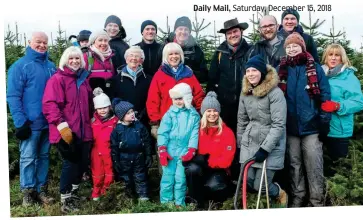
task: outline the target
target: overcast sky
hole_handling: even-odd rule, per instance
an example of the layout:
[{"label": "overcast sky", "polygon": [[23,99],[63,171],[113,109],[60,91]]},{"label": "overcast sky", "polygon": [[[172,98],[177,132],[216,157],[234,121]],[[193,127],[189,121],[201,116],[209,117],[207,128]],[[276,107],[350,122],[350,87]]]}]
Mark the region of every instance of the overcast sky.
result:
[{"label": "overcast sky", "polygon": [[[141,23],[147,19],[154,20],[164,31],[166,28],[166,16],[169,16],[169,26],[173,29],[175,21],[179,16],[188,16],[194,22],[194,2],[198,2],[199,6],[206,5],[210,6],[228,4],[232,10],[234,5],[243,6],[251,6],[255,4],[262,6],[269,4],[276,6],[284,6],[288,5],[305,6],[304,10],[300,12],[300,20],[306,24],[309,22],[309,14],[307,9],[307,5],[312,3],[302,3],[302,1],[276,1],[256,1],[226,0],[195,1],[191,2],[174,0],[162,1],[109,1],[87,1],[87,5],[82,5],[81,1],[70,3],[70,1],[39,1],[42,3],[26,5],[26,8],[14,10],[6,10],[4,13],[4,30],[5,32],[9,23],[12,29],[15,30],[15,22],[18,23],[19,32],[30,36],[32,31],[37,30],[44,30],[49,36],[52,31],[54,39],[55,37],[59,20],[64,31],[65,29],[68,37],[71,34],[76,34],[83,29],[96,30],[102,28],[108,15],[114,14],[120,17],[123,25],[127,33],[127,39],[131,38],[131,44],[137,43],[141,40],[140,27]],[[359,48],[362,42],[363,28],[362,20],[363,22],[362,3],[351,1],[343,1],[346,3],[320,0],[313,4],[316,12],[312,14],[312,22],[317,19],[326,20],[319,31],[325,33],[329,33],[332,23],[332,17],[334,14],[336,34],[339,30],[345,30],[347,38],[351,41],[351,45],[355,48]],[[213,21],[215,21],[217,30],[223,27],[223,22],[236,16],[240,22],[247,22],[251,25],[244,34],[248,34],[252,29],[252,23],[248,20],[252,18],[253,11],[241,12],[221,12],[211,11],[209,12],[198,12],[198,20],[200,21],[204,18],[206,23],[211,22],[211,25],[202,32],[202,35],[208,35],[213,34]],[[331,12],[317,12],[318,4],[331,4]],[[274,15],[280,23],[282,11],[274,11],[269,13]],[[26,1],[26,4],[32,1]],[[40,10],[38,7],[44,7]]]}]

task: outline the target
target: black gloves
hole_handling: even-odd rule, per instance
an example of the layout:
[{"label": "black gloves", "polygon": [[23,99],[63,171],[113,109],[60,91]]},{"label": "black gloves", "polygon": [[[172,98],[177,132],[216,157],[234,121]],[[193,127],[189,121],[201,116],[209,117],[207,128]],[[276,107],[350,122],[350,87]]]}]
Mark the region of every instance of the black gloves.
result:
[{"label": "black gloves", "polygon": [[20,128],[16,128],[16,132],[15,133],[16,137],[20,140],[25,140],[29,138],[31,136],[32,132],[30,126],[32,122],[29,120],[27,120]]},{"label": "black gloves", "polygon": [[268,156],[268,152],[262,148],[260,147],[259,149],[254,156],[255,158],[255,162],[259,163],[264,161]]},{"label": "black gloves", "polygon": [[145,162],[145,164],[147,168],[151,168],[153,161],[152,156],[150,155],[146,155]]}]

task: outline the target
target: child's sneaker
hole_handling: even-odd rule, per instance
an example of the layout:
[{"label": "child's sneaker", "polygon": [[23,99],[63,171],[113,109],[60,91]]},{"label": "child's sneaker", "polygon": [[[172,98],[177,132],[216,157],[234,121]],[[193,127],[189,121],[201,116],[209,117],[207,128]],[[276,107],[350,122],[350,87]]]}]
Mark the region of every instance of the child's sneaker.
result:
[{"label": "child's sneaker", "polygon": [[91,200],[95,201],[99,201],[100,199],[100,197],[96,197]]}]

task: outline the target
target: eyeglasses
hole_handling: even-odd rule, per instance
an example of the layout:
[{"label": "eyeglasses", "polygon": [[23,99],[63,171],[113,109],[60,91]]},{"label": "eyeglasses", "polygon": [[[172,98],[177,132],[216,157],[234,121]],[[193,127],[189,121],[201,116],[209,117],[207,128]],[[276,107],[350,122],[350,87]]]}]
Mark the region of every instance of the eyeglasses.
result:
[{"label": "eyeglasses", "polygon": [[132,58],[136,58],[137,59],[141,58],[141,55],[129,54],[128,53],[128,57]]},{"label": "eyeglasses", "polygon": [[275,27],[277,25],[275,24],[271,24],[266,26],[261,26],[260,29],[263,30],[271,29]]}]

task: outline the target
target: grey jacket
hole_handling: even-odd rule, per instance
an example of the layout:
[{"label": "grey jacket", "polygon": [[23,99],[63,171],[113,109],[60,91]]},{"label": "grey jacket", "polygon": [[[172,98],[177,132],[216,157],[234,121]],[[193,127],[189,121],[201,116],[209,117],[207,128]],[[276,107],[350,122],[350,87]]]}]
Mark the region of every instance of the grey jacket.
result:
[{"label": "grey jacket", "polygon": [[[283,93],[277,85],[279,81],[277,73],[275,69],[268,64],[268,72],[264,81],[253,90],[245,75],[243,81],[242,92],[239,103],[237,133],[237,145],[240,149],[240,163],[244,163],[248,159],[254,156],[260,147],[269,152],[267,159],[267,169],[276,170],[282,169],[284,166],[284,160],[286,145],[286,120],[287,110],[286,101]],[[257,168],[262,168],[262,163],[256,163],[251,166]],[[248,95],[250,90],[252,90],[252,94]]]}]

